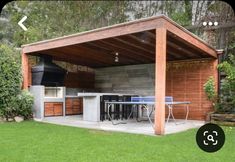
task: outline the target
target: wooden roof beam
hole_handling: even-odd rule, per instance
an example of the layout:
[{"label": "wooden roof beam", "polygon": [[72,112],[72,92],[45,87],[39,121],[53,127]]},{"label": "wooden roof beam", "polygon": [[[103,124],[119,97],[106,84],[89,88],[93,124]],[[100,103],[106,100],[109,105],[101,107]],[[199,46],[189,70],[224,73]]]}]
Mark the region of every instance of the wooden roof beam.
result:
[{"label": "wooden roof beam", "polygon": [[[90,49],[98,51],[105,54],[106,54],[107,57],[115,57],[115,53],[114,53],[115,51],[111,49],[109,49],[104,46],[100,46],[95,43],[90,43],[92,42],[83,44],[81,45],[87,48],[92,48]],[[119,52],[119,55],[122,59],[123,60],[125,61],[123,62],[136,63],[136,61],[140,61],[141,60],[135,59],[134,60],[132,56],[131,58],[128,54],[127,56],[123,53]]]},{"label": "wooden roof beam", "polygon": [[185,41],[197,48],[200,49],[212,57],[217,58],[217,53],[215,49],[211,47],[206,43],[196,36],[188,31],[184,28],[162,14],[161,16],[157,16],[133,21],[115,25],[102,28],[89,31],[71,35],[58,38],[34,43],[22,46],[23,48],[22,52],[26,54],[62,47],[93,41],[109,38],[112,38],[121,36],[140,32],[149,31],[151,32],[157,28],[166,28],[167,32],[171,32]]},{"label": "wooden roof beam", "polygon": [[[79,58],[73,56],[73,55],[68,57],[66,53],[63,53],[60,51],[59,50],[60,54],[59,56],[57,50],[52,50],[54,51],[50,50],[51,51],[46,50],[48,51],[43,51],[42,53],[38,53],[35,55],[48,54],[46,55],[51,55],[53,58],[55,60],[68,62],[79,65],[88,66],[92,67],[93,66],[104,66],[104,64],[102,63],[97,62],[97,61],[95,62],[91,60],[83,59],[85,58],[81,58],[77,59]],[[33,53],[32,55],[34,55]]]},{"label": "wooden roof beam", "polygon": [[158,27],[162,26],[162,22],[164,15],[160,15],[162,16],[158,16],[127,22],[111,26],[101,28],[88,31],[71,35],[66,36],[48,40],[38,42],[29,44],[23,45],[23,52],[25,53],[29,53],[44,50],[55,48],[68,46],[87,42],[103,39],[125,35],[133,33],[141,32],[145,30],[152,30]]},{"label": "wooden roof beam", "polygon": [[167,45],[180,51],[183,51],[180,53],[183,53],[193,57],[200,58],[200,55],[196,54],[198,53],[193,53],[189,51],[184,49],[183,47],[179,46],[172,42],[168,41],[167,40]]},{"label": "wooden roof beam", "polygon": [[[93,58],[97,58],[98,60],[98,58],[102,60],[106,60],[107,58],[107,61],[112,62],[114,62],[115,54],[110,52],[108,53],[103,51],[99,51],[92,49],[88,47],[85,47],[84,44],[80,44],[78,45],[74,45],[79,48],[79,50],[87,51],[88,53],[93,55]],[[127,63],[133,63],[135,62],[131,59],[128,59],[124,58],[123,57],[122,62]]]},{"label": "wooden roof beam", "polygon": [[78,47],[80,48],[73,46],[69,46],[71,47],[62,47],[62,49],[57,49],[57,50],[59,54],[59,50],[64,50],[66,51],[65,54],[66,52],[69,58],[71,54],[72,55],[73,55],[77,57],[77,59],[80,59],[81,58],[93,60],[93,61],[103,63],[109,65],[114,65],[110,63],[112,59],[113,62],[114,59],[109,58],[105,58],[101,57],[99,52],[95,52],[93,53],[90,51],[89,51],[83,47]]},{"label": "wooden roof beam", "polygon": [[182,47],[186,50],[192,54],[194,54],[195,56],[195,54],[199,55],[199,56],[204,58],[209,56],[211,55],[209,55],[205,52],[203,50],[199,49],[188,42],[186,42],[178,37],[177,36],[173,36],[171,32],[171,36],[170,34],[167,39],[169,39],[167,40],[173,43],[177,46]]},{"label": "wooden roof beam", "polygon": [[114,49],[121,51],[124,51],[122,52],[126,51],[126,53],[134,54],[133,57],[141,57],[142,60],[147,60],[152,61],[155,59],[153,58],[155,57],[151,56],[145,54],[141,54],[144,53],[148,53],[146,52],[142,52],[138,51],[138,49],[130,47],[128,49],[128,45],[127,47],[125,43],[125,45],[126,47],[123,46],[123,42],[121,46],[120,43],[121,42],[116,42],[109,39],[109,41],[108,41],[103,40],[99,41],[109,46]]},{"label": "wooden roof beam", "polygon": [[167,52],[167,59],[171,60],[175,60],[180,59],[176,57],[176,56],[169,52]]},{"label": "wooden roof beam", "polygon": [[185,41],[191,44],[199,49],[200,49],[212,57],[217,58],[217,54],[216,50],[211,47],[206,43],[198,37],[193,34],[184,28],[180,26],[171,20],[169,18],[168,21],[165,22],[165,26],[167,30],[168,31],[179,37]]},{"label": "wooden roof beam", "polygon": [[145,53],[149,53],[153,55],[153,57],[155,53],[153,52],[155,51],[149,50],[140,46],[136,45],[135,44],[128,41],[124,40],[120,38],[112,38],[114,39],[125,44],[129,46],[131,46],[137,49],[137,50],[141,50],[145,52]]},{"label": "wooden roof beam", "polygon": [[152,31],[145,31],[148,36],[155,40],[156,38],[155,33],[155,29],[154,31],[150,32]]},{"label": "wooden roof beam", "polygon": [[[133,54],[127,51],[122,49],[122,48],[118,46],[119,47],[113,47],[112,45],[108,45],[107,47],[107,43],[95,41],[96,42],[90,42],[85,44],[89,44],[89,45],[94,47],[99,48],[102,50],[109,51],[109,53],[116,52],[114,51],[118,52],[120,57],[125,60],[125,59],[133,62],[135,61],[136,62],[137,60],[137,63],[144,63],[144,62],[143,58],[135,57],[135,54]],[[126,54],[128,53],[129,55]]]},{"label": "wooden roof beam", "polygon": [[152,43],[148,41],[144,40],[143,40],[135,35],[130,34],[130,35],[127,36],[141,43],[152,47],[155,48],[155,45]]},{"label": "wooden roof beam", "polygon": [[171,47],[169,46],[167,46],[167,52],[169,53],[178,59],[189,59],[190,57],[186,55],[186,54],[179,50]]}]

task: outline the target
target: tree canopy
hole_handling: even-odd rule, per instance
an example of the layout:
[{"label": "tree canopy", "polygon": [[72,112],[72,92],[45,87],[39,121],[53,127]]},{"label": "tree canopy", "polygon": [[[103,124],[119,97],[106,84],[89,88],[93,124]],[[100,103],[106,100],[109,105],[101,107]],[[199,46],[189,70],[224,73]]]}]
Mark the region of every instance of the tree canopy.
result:
[{"label": "tree canopy", "polygon": [[[19,47],[24,44],[57,37],[106,26],[128,21],[152,16],[160,14],[164,14],[183,26],[188,27],[193,32],[206,40],[217,48],[224,48],[228,47],[229,42],[234,41],[234,35],[235,27],[231,28],[221,28],[214,30],[209,30],[215,35],[212,39],[204,32],[208,33],[208,28],[202,26],[202,21],[218,21],[220,26],[229,22],[233,22],[235,18],[232,8],[227,3],[219,1],[191,1],[185,0],[183,1],[15,1],[7,4],[1,13],[0,28],[0,36],[1,42],[6,42]],[[29,17],[24,23],[28,28],[27,32],[23,31],[18,25],[17,22],[25,15]]]}]

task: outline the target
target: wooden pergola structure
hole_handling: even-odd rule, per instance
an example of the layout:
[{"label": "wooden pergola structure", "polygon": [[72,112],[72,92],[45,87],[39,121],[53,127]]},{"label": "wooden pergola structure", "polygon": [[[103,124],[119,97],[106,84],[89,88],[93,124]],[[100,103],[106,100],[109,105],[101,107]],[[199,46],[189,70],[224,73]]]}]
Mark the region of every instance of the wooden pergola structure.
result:
[{"label": "wooden pergola structure", "polygon": [[[214,60],[216,67],[217,63],[217,51],[199,38],[188,31],[165,16],[161,15],[120,24],[71,35],[49,40],[34,43],[22,46],[22,54],[23,82],[23,88],[28,88],[29,84],[29,79],[28,55],[51,55],[54,60],[60,60],[80,65],[83,65],[94,68],[128,65],[155,63],[155,98],[156,102],[155,125],[155,134],[164,134],[165,118],[165,104],[166,78],[166,61],[191,60],[210,59]],[[119,55],[119,61],[118,63],[114,61],[115,54],[117,51]],[[216,77],[218,72],[214,71],[214,73]]]}]

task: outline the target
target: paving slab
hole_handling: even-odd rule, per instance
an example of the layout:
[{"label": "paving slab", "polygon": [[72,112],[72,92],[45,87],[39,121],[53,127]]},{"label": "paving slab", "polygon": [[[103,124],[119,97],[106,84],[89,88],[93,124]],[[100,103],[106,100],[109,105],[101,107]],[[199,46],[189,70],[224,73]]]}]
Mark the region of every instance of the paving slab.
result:
[{"label": "paving slab", "polygon": [[[150,135],[154,135],[154,131],[152,125],[148,122],[150,121],[145,121],[137,122],[137,121],[133,119],[126,121],[128,120],[123,120],[126,124],[112,125],[111,121],[96,122],[92,122],[84,121],[83,122],[82,115],[72,115],[74,116],[56,117],[47,117],[40,121],[41,122],[50,123],[54,124],[70,126],[84,128],[101,130],[106,131],[112,131],[129,133],[140,134]],[[177,119],[176,122],[172,121],[169,121],[165,126],[165,133],[168,134],[176,133],[188,130],[188,129],[197,128],[205,124],[205,121],[192,120],[188,120],[186,123],[184,120]],[[119,120],[117,121],[123,121]]]}]

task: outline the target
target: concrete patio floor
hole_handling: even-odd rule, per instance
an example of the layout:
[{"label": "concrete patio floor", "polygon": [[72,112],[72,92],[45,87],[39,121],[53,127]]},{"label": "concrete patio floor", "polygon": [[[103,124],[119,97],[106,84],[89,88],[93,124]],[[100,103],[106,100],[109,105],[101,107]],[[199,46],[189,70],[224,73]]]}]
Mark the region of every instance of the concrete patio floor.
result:
[{"label": "concrete patio floor", "polygon": [[[123,120],[124,121],[128,123],[126,124],[112,125],[111,121],[95,122],[82,121],[82,115],[73,115],[75,116],[55,117],[48,117],[44,118],[41,122],[56,124],[61,125],[71,126],[83,128],[94,129],[108,131],[113,131],[129,133],[140,134],[150,135],[154,135],[154,132],[152,127],[149,121],[144,121],[138,122],[134,119],[128,120],[129,121]],[[189,120],[185,123],[184,124],[184,120],[176,120],[177,125],[174,121],[169,121],[169,123],[166,123],[165,128],[165,132],[166,134],[170,134],[185,131],[192,128],[197,128],[201,126],[205,123],[204,121],[190,120]]]}]

